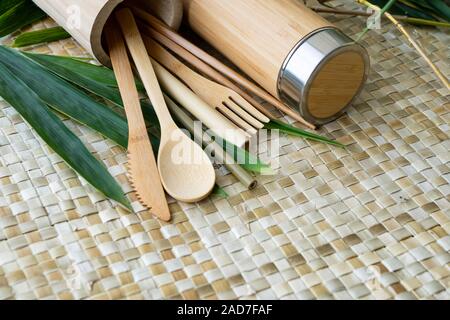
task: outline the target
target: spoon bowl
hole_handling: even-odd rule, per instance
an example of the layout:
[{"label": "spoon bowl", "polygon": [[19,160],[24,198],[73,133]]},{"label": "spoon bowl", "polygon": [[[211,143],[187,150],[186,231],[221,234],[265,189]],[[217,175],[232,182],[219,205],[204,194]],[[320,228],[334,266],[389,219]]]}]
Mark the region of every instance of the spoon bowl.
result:
[{"label": "spoon bowl", "polygon": [[215,183],[215,174],[214,169],[210,160],[202,148],[184,134],[181,130],[177,128],[169,135],[176,138],[167,140],[161,145],[158,157],[158,166],[162,183],[167,193],[179,201],[190,203],[202,200],[210,194],[214,187]]}]

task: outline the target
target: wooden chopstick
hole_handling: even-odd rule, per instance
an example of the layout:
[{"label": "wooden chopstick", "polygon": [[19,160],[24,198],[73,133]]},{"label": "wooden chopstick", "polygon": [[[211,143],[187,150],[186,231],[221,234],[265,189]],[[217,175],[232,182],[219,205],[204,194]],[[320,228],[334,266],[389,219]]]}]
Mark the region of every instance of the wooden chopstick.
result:
[{"label": "wooden chopstick", "polygon": [[308,127],[315,130],[316,126],[308,122],[299,114],[268,93],[227,66],[178,34],[166,26],[158,19],[144,11],[136,7],[132,7],[134,14],[148,24],[158,32],[186,50],[230,79],[234,81],[261,98],[270,103],[278,109]]}]

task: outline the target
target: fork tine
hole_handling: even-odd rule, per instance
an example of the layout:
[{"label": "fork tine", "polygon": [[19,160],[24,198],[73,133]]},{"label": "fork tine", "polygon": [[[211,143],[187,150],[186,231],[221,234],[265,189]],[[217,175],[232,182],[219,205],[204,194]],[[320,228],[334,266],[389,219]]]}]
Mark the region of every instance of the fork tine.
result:
[{"label": "fork tine", "polygon": [[261,122],[250,114],[240,105],[236,102],[234,100],[231,96],[228,100],[228,101],[224,102],[227,106],[229,108],[233,111],[248,123],[257,129],[261,129],[264,127],[264,123]]},{"label": "fork tine", "polygon": [[224,104],[221,104],[217,109],[229,119],[241,128],[252,136],[256,135],[257,134],[257,130],[237,115],[231,110],[230,110],[228,106]]},{"label": "fork tine", "polygon": [[238,105],[240,105],[242,109],[244,109],[246,112],[259,121],[263,123],[269,123],[270,119],[262,113],[256,108],[246,100],[238,94],[237,93],[229,97],[231,100]]}]

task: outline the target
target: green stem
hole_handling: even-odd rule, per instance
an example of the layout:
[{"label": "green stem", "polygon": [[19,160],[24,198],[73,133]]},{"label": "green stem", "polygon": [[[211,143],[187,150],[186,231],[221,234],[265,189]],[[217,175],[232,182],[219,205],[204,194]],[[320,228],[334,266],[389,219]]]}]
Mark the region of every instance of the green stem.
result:
[{"label": "green stem", "polygon": [[[384,14],[386,12],[391,9],[394,4],[395,4],[397,0],[389,0],[387,4],[379,11],[379,15],[381,18]],[[363,32],[360,33],[356,41],[357,42],[359,42],[369,30],[369,27],[366,27]],[[371,3],[365,0],[356,0],[358,4],[359,3],[367,6],[367,4],[371,4]]]},{"label": "green stem", "polygon": [[429,26],[439,27],[450,28],[450,23],[437,21],[430,20],[418,18],[406,17],[401,20],[412,24],[426,25]]}]

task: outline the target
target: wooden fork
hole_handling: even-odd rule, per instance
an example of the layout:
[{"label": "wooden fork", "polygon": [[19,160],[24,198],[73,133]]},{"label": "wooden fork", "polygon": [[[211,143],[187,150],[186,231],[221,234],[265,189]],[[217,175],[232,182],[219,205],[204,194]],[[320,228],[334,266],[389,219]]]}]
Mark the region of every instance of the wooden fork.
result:
[{"label": "wooden fork", "polygon": [[188,67],[176,58],[155,41],[148,37],[144,37],[144,41],[152,57],[159,62],[183,81],[204,101],[214,108],[236,125],[251,135],[255,135],[259,129],[261,129],[271,120],[263,114],[233,90],[209,80]]}]

